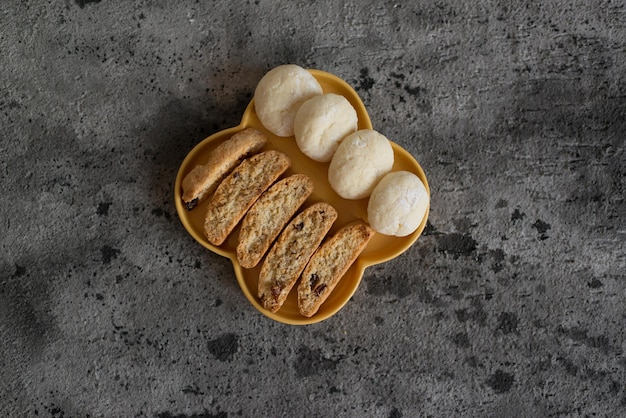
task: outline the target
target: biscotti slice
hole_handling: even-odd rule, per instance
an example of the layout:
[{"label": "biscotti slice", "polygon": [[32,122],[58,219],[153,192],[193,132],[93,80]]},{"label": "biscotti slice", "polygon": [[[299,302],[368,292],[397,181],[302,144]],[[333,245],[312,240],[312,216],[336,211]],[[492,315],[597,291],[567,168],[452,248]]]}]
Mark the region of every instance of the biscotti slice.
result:
[{"label": "biscotti slice", "polygon": [[322,244],[309,261],[302,274],[302,278],[298,286],[298,305],[300,313],[307,317],[313,316],[328,297],[342,277],[363,250],[375,232],[372,228],[363,223],[356,223],[344,227]]},{"label": "biscotti slice", "polygon": [[220,184],[208,204],[204,225],[205,235],[210,243],[217,245],[221,245],[245,214],[264,191],[268,189],[277,178],[288,169],[291,163],[289,158],[282,152],[271,150],[255,155],[242,161]]},{"label": "biscotti slice", "polygon": [[261,268],[258,285],[258,295],[263,307],[272,312],[278,311],[283,304],[292,288],[312,255],[318,247],[337,217],[337,212],[331,205],[321,202],[312,205],[301,212],[285,227],[270,250]]},{"label": "biscotti slice", "polygon": [[294,174],[276,183],[263,193],[246,214],[242,221],[237,249],[237,258],[242,268],[252,268],[256,266],[267,251],[270,246],[290,219],[313,191],[313,181],[307,176],[303,174]]},{"label": "biscotti slice", "polygon": [[188,211],[192,209],[214,191],[218,185],[228,174],[233,169],[245,158],[260,150],[267,142],[267,137],[259,131],[251,128],[247,128],[237,133],[214,149],[209,155],[208,161],[204,164],[195,166],[185,177],[182,182],[182,187],[183,191],[182,198]]}]

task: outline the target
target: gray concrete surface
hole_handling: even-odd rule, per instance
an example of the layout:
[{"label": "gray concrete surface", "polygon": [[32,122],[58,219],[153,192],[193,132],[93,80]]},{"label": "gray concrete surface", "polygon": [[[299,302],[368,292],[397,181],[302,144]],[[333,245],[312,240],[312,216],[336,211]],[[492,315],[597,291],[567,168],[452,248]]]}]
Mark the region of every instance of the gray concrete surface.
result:
[{"label": "gray concrete surface", "polygon": [[[60,0],[48,1],[3,0],[0,6],[0,170],[2,181],[0,240],[0,412],[5,416],[74,417],[289,417],[294,416],[397,417],[531,417],[626,416],[626,217],[624,197],[626,182],[626,5],[620,1],[573,2],[471,1],[349,1],[345,2]],[[273,322],[255,311],[238,288],[229,261],[203,249],[190,238],[177,218],[172,197],[177,167],[193,146],[208,135],[237,124],[258,80],[269,69],[287,62],[338,74],[356,88],[367,106],[375,128],[410,151],[425,169],[432,189],[432,208],[426,233],[402,257],[367,270],[360,288],[345,308],[329,320],[312,326],[293,327]]]}]

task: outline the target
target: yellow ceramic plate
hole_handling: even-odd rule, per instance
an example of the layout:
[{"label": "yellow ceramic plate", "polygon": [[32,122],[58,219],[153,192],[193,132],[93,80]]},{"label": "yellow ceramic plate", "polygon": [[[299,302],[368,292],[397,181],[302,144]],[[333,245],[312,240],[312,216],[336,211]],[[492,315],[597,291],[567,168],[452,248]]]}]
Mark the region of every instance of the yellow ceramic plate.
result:
[{"label": "yellow ceramic plate", "polygon": [[[204,164],[211,150],[237,132],[249,127],[255,128],[265,133],[269,139],[265,149],[275,149],[283,152],[291,158],[292,166],[285,174],[302,173],[308,175],[314,182],[316,188],[303,207],[319,201],[324,201],[334,206],[340,215],[330,231],[330,235],[346,224],[359,219],[366,220],[368,199],[364,199],[352,201],[341,198],[332,190],[327,179],[328,163],[321,163],[311,160],[300,151],[293,137],[277,137],[265,129],[257,117],[253,99],[247,107],[239,125],[214,134],[205,139],[192,149],[180,166],[175,183],[175,202],[178,214],[184,226],[194,239],[212,252],[229,258],[232,262],[239,285],[250,303],[263,314],[277,321],[289,324],[306,324],[315,323],[328,318],[340,310],[352,296],[358,287],[366,267],[384,262],[399,256],[416,241],[424,228],[428,214],[414,233],[405,237],[395,237],[376,234],[315,315],[311,319],[298,314],[296,284],[282,308],[276,313],[269,312],[262,307],[257,296],[257,282],[261,263],[254,269],[245,269],[240,266],[236,258],[238,227],[221,246],[215,246],[209,243],[204,235],[203,226],[207,200],[201,203],[191,211],[187,211],[182,201],[182,181],[186,174],[199,164]],[[309,70],[316,78],[326,93],[333,93],[342,95],[348,99],[357,112],[359,129],[372,129],[371,121],[361,100],[355,91],[343,80],[331,74],[317,70]],[[392,142],[395,155],[393,171],[404,170],[414,173],[421,179],[430,195],[430,191],[425,174],[415,159],[404,149]]]}]

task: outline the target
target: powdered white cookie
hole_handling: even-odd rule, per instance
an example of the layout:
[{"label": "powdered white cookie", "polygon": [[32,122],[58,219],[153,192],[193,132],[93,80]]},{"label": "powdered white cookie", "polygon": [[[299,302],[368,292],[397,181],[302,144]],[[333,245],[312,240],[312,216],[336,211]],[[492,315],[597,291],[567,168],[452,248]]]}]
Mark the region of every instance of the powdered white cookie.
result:
[{"label": "powdered white cookie", "polygon": [[256,87],[254,95],[255,109],[258,117],[264,127],[277,136],[286,137],[294,135],[294,118],[301,104],[314,96],[322,94],[322,88],[313,75],[302,67],[292,64],[277,66],[265,74]]},{"label": "powdered white cookie", "polygon": [[373,229],[385,235],[406,236],[414,232],[422,222],[429,206],[429,196],[424,184],[415,174],[405,171],[399,171],[390,173],[383,177],[373,190],[368,203],[368,220]]},{"label": "powdered white cookie", "polygon": [[394,154],[389,140],[383,135],[373,130],[359,130],[348,136],[340,143],[330,163],[328,174],[328,179],[332,188],[342,197],[346,199],[359,199],[368,197],[379,180],[392,169],[394,161]]},{"label": "powdered white cookie", "polygon": [[326,162],[330,161],[340,142],[348,135],[357,130],[358,117],[355,109],[345,97],[337,94],[329,93],[313,97],[302,104],[296,114],[294,122],[294,133],[297,144],[300,150],[311,159],[321,162]]}]

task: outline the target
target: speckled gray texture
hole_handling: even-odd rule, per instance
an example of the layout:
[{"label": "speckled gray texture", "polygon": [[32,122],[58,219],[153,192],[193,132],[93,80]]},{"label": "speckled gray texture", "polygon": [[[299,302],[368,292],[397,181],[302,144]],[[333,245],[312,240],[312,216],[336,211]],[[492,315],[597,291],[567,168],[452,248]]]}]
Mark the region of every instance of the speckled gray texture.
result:
[{"label": "speckled gray texture", "polygon": [[[0,210],[0,414],[8,416],[81,417],[233,417],[240,416],[451,417],[626,416],[626,144],[626,4],[618,1],[575,2],[465,1],[380,2],[168,1],[77,0],[41,1],[5,0],[0,3],[0,168],[3,189]],[[292,327],[271,321],[252,308],[238,287],[229,261],[203,249],[187,234],[176,216],[172,189],[179,163],[195,144],[212,133],[237,124],[262,74],[283,62],[325,70],[346,79],[363,98],[375,128],[411,152],[425,169],[432,191],[432,207],[426,233],[400,258],[368,269],[354,298],[335,317],[314,326]]]}]

